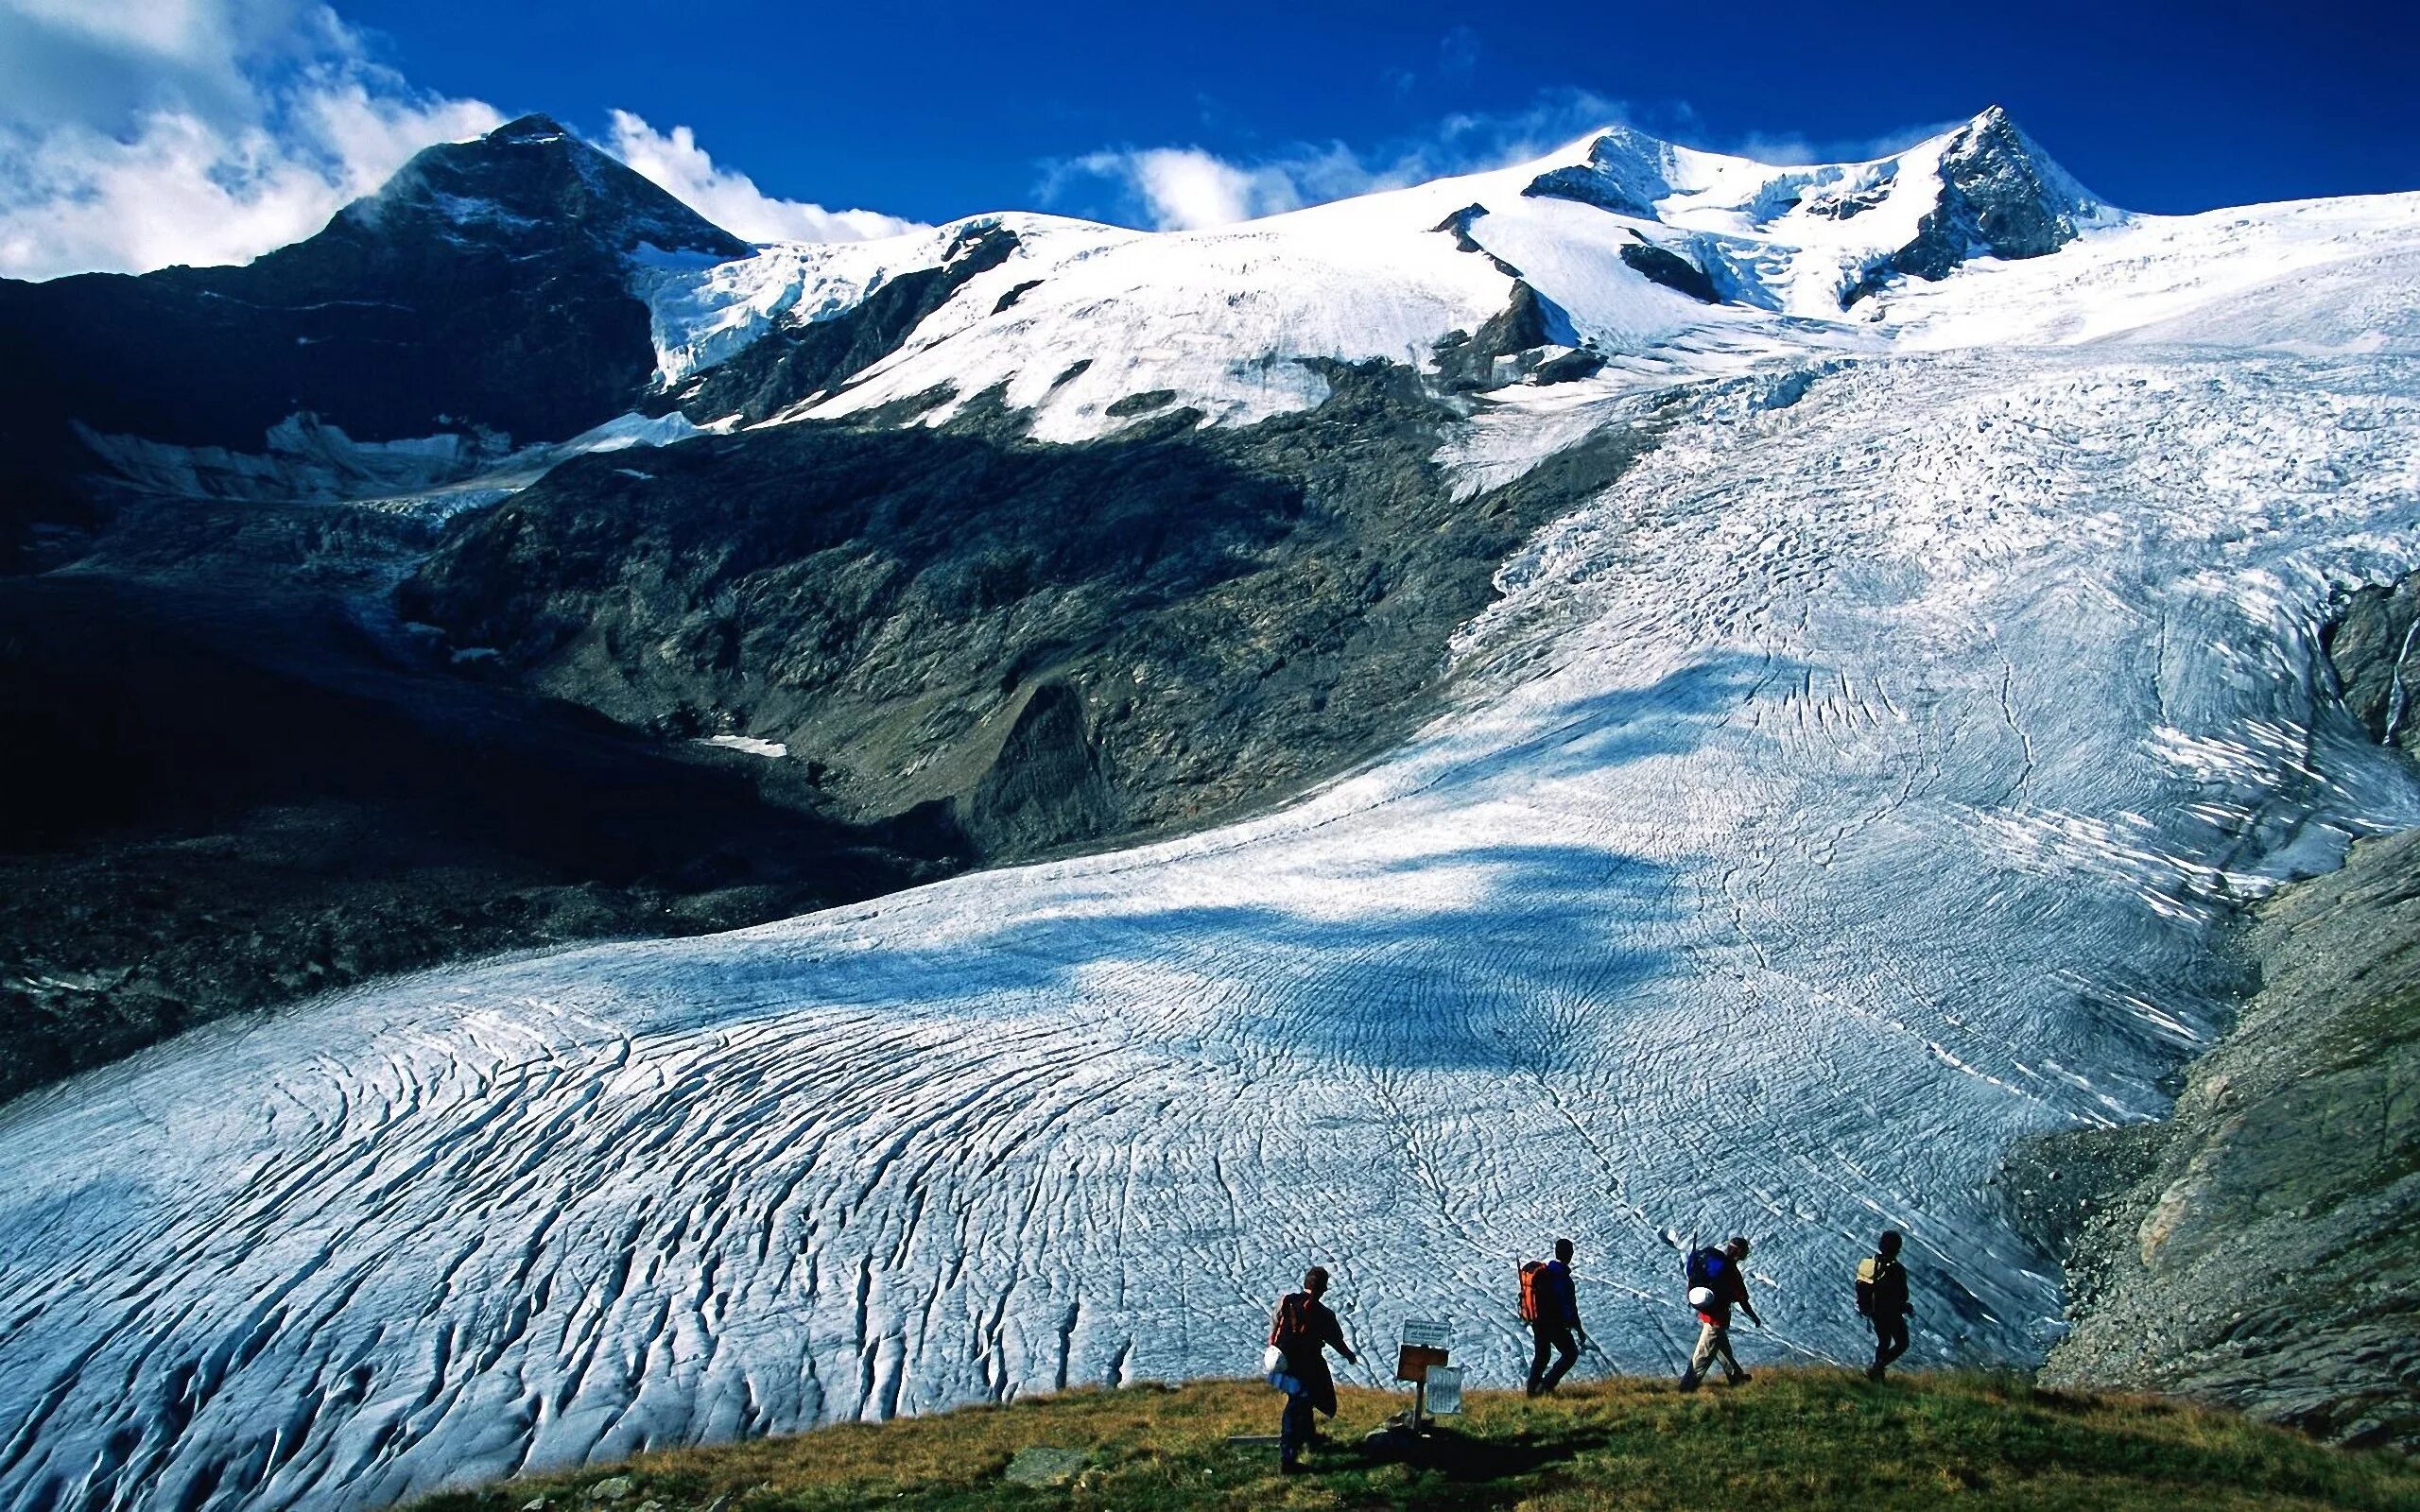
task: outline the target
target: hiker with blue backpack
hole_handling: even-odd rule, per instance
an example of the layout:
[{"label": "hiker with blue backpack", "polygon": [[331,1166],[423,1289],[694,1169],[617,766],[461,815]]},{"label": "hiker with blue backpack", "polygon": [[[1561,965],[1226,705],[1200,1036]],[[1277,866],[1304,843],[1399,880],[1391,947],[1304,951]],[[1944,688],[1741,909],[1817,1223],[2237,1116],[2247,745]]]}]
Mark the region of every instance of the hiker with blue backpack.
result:
[{"label": "hiker with blue backpack", "polygon": [[1703,1326],[1688,1366],[1680,1379],[1681,1391],[1694,1391],[1712,1364],[1720,1358],[1728,1383],[1736,1385],[1750,1380],[1750,1373],[1739,1366],[1730,1346],[1731,1313],[1735,1305],[1760,1328],[1765,1326],[1748,1297],[1742,1265],[1751,1246],[1747,1238],[1734,1236],[1720,1249],[1706,1246],[1688,1252],[1685,1263],[1689,1302]]},{"label": "hiker with blue backpack", "polygon": [[1302,1472],[1301,1454],[1317,1439],[1314,1412],[1333,1418],[1339,1409],[1334,1384],[1323,1351],[1331,1347],[1349,1363],[1357,1363],[1357,1357],[1345,1341],[1336,1315],[1322,1300],[1330,1280],[1325,1268],[1314,1265],[1305,1274],[1302,1290],[1282,1298],[1270,1330],[1267,1363],[1270,1383],[1286,1394],[1288,1402],[1282,1413],[1280,1440],[1281,1470],[1289,1474]]},{"label": "hiker with blue backpack", "polygon": [[[1520,1316],[1532,1327],[1534,1349],[1525,1393],[1532,1398],[1552,1393],[1578,1358],[1587,1339],[1577,1311],[1575,1288],[1569,1267],[1574,1251],[1573,1242],[1567,1238],[1555,1241],[1553,1262],[1529,1262],[1521,1267]],[[1559,1355],[1549,1368],[1549,1358]]]}]

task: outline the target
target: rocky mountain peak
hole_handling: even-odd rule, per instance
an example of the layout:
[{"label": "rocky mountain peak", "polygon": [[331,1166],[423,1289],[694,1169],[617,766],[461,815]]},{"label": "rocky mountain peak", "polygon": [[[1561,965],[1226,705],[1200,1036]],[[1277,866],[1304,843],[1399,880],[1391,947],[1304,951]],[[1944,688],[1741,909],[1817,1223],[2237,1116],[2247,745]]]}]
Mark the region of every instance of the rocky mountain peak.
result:
[{"label": "rocky mountain peak", "polygon": [[[1979,215],[1988,211],[2004,220],[1996,235],[1987,235],[1998,256],[2037,256],[2071,239],[2077,227],[2107,214],[2109,209],[2045,153],[1999,105],[1992,105],[1954,133],[1941,156],[1943,180],[1976,206]],[[2037,250],[2019,249],[2028,244],[2045,242]],[[2031,224],[2020,227],[2011,216],[2022,217]]]},{"label": "rocky mountain peak", "polygon": [[744,256],[749,247],[631,169],[571,133],[547,115],[522,116],[472,142],[435,145],[415,155],[374,194],[348,205],[329,229],[350,226],[388,237],[432,233],[453,241],[551,244],[570,237],[616,253],[629,253],[644,244],[666,251]]},{"label": "rocky mountain peak", "polygon": [[1651,219],[1656,218],[1655,202],[1671,193],[1677,147],[1627,126],[1616,124],[1598,132],[1589,143],[1584,162],[1546,170],[1522,191],[1528,196],[1568,198],[1621,214]]},{"label": "rocky mountain peak", "polygon": [[571,133],[553,118],[542,112],[531,112],[506,123],[489,133],[483,140],[493,143],[543,143],[570,137]]}]

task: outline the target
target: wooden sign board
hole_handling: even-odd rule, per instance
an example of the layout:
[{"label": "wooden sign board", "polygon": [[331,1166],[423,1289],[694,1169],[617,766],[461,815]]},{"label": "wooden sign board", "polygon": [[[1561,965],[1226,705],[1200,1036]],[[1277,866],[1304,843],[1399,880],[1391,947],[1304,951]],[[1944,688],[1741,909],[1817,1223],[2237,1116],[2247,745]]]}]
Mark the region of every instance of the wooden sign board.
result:
[{"label": "wooden sign board", "polygon": [[1407,1343],[1400,1348],[1395,1376],[1398,1382],[1420,1383],[1427,1381],[1431,1367],[1446,1366],[1449,1354],[1445,1349]]}]

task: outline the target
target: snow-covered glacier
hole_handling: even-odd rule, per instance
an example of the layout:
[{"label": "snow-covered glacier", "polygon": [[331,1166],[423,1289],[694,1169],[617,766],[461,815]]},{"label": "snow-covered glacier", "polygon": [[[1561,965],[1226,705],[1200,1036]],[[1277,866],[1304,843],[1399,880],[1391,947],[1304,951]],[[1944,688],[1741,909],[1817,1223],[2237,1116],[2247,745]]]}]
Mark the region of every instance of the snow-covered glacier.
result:
[{"label": "snow-covered glacier", "polygon": [[1582,1310],[1609,1364],[1669,1368],[1683,1347],[1678,1246],[1746,1232],[1770,1358],[1846,1358],[1858,1345],[1847,1272],[1878,1226],[1910,1234],[1921,1359],[2031,1359],[2058,1329],[2058,1278],[2013,1231],[1995,1174],[2027,1132],[2161,1113],[2160,1078],[2215,1029],[2236,987],[2214,938],[2233,904],[2333,861],[2352,834],[2420,822],[2420,786],[2333,702],[2318,635],[2334,593],[2420,568],[2420,361],[2410,203],[2237,219],[2120,225],[2051,257],[1976,266],[1903,297],[1897,340],[1823,339],[1654,391],[1620,382],[1517,392],[1474,417],[1440,455],[1476,481],[1499,477],[1607,425],[1654,426],[1661,441],[1630,473],[1503,566],[1500,601],[1456,642],[1448,710],[1408,745],[1273,815],[1137,850],[986,874],[731,936],[596,947],[434,973],[200,1032],[0,1108],[0,1502],[28,1507],[372,1507],[441,1484],[683,1443],[1103,1382],[1252,1370],[1270,1300],[1310,1261],[1330,1266],[1350,1334],[1383,1344],[1405,1317],[1448,1316],[1479,1380],[1517,1374],[1514,1266],[1562,1233],[1579,1241]]}]

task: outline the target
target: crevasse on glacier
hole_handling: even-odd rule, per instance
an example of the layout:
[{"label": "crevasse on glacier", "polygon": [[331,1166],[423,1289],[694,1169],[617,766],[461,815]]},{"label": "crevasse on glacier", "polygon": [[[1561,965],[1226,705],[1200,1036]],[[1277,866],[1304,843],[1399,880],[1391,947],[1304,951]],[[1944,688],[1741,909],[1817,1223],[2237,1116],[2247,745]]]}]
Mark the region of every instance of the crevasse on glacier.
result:
[{"label": "crevasse on glacier", "polygon": [[[1920,1359],[2028,1359],[2056,1328],[2058,1282],[2012,1233],[1990,1181],[2010,1142],[2031,1129],[2158,1114],[2156,1077],[2208,1033],[2230,988],[2209,947],[2221,912],[2289,870],[2327,866],[2347,833],[2420,819],[2420,792],[2325,696],[2313,641],[2331,590],[2408,571],[2420,545],[2420,374],[2411,358],[2106,347],[1856,360],[1704,385],[1648,460],[1505,567],[1502,602],[1461,638],[1456,707],[1403,750],[1274,816],[1142,850],[985,875],[728,936],[605,947],[428,975],[188,1038],[0,1110],[0,1492],[12,1506],[373,1506],[438,1484],[691,1441],[1099,1382],[1252,1369],[1269,1300],[1312,1258],[1332,1268],[1350,1332],[1380,1340],[1406,1315],[1453,1317],[1479,1378],[1517,1372],[1512,1268],[1560,1232],[1575,1236],[1590,1332],[1625,1367],[1673,1366],[1684,1332],[1676,1243],[1747,1231],[1772,1355],[1828,1358],[1857,1348],[1847,1267],[1885,1222],[1910,1233]],[[1616,394],[1585,412],[1501,410],[1461,444],[1500,462],[1636,413]]]}]

